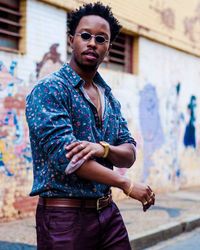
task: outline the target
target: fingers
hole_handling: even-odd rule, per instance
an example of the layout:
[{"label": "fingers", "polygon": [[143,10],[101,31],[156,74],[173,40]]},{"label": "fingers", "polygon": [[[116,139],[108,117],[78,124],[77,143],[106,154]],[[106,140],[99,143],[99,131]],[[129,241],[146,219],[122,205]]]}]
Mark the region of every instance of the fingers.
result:
[{"label": "fingers", "polygon": [[82,143],[79,141],[75,142],[73,142],[65,147],[68,151],[72,150],[72,149]]},{"label": "fingers", "polygon": [[150,206],[155,204],[155,194],[149,186],[147,186],[146,189],[146,195],[144,200],[142,201],[143,209],[144,213],[149,207],[150,209]]},{"label": "fingers", "polygon": [[88,160],[93,156],[94,152],[93,151],[89,151],[89,153],[85,154],[83,159],[85,160],[83,161],[87,161]]},{"label": "fingers", "polygon": [[155,194],[152,190],[150,197],[152,205],[156,204],[155,203]]},{"label": "fingers", "polygon": [[151,187],[147,185],[146,188],[146,190],[149,196],[151,196],[152,192],[153,192],[151,188],[149,188]]},{"label": "fingers", "polygon": [[65,148],[68,150],[68,151],[66,155],[67,158],[72,160],[72,163],[75,163],[82,159],[85,161],[89,159],[90,158],[95,155],[95,150],[97,149],[93,146],[95,146],[95,144],[90,142],[84,141],[79,141],[81,142],[76,142],[72,143]]},{"label": "fingers", "polygon": [[83,150],[87,145],[83,142],[76,142],[72,143],[65,148],[68,150],[68,154],[67,152],[66,157],[70,159],[70,157],[71,159],[73,155],[77,154]]},{"label": "fingers", "polygon": [[89,159],[93,154],[93,150],[92,152],[89,148],[85,148],[85,149],[76,154],[75,157],[74,156],[72,162],[75,163],[81,159],[83,159],[85,161]]},{"label": "fingers", "polygon": [[143,211],[145,212],[149,209],[151,205],[147,203],[146,205],[143,205]]}]

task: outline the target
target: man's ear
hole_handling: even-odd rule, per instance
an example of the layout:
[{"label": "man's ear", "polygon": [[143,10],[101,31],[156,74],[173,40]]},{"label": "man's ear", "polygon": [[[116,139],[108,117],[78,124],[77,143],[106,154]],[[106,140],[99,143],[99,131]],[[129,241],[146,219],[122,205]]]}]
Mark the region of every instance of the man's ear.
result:
[{"label": "man's ear", "polygon": [[69,34],[68,37],[68,39],[70,46],[72,49],[73,51],[73,44],[74,36],[73,36]]}]

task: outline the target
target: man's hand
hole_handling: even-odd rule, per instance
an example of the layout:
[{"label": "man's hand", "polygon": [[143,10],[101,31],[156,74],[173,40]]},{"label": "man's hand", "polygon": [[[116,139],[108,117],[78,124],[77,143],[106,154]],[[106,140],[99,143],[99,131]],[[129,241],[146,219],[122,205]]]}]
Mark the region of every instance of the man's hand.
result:
[{"label": "man's hand", "polygon": [[[132,186],[130,181],[129,180],[129,188],[127,189],[128,188],[123,189],[125,194],[129,193],[129,197],[130,197],[139,201],[142,203],[144,213],[151,205],[154,205],[155,201],[155,195],[151,188],[147,185],[140,183],[134,183]],[[132,188],[131,189],[131,190],[128,189]]]},{"label": "man's hand", "polygon": [[79,142],[74,142],[65,147],[68,152],[66,155],[66,156],[68,159],[72,159],[73,156],[73,158],[72,162],[75,163],[81,159],[82,159],[85,161],[93,157],[102,157],[104,153],[104,149],[103,146],[97,143],[94,143],[86,141],[81,141]]}]

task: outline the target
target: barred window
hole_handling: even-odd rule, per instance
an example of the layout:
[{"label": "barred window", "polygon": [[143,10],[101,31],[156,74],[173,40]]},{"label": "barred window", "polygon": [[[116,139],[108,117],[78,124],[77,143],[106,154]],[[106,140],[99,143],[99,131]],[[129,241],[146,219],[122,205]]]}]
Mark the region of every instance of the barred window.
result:
[{"label": "barred window", "polygon": [[104,67],[110,69],[118,70],[121,71],[131,73],[133,72],[132,65],[133,67],[133,38],[134,40],[133,36],[128,35],[123,33],[120,33],[116,39],[112,44],[109,54],[105,59],[102,65]]},{"label": "barred window", "polygon": [[21,16],[20,9],[20,0],[0,0],[0,49],[20,50],[19,49],[19,41],[21,36],[20,34],[20,30],[21,26],[20,21]]}]

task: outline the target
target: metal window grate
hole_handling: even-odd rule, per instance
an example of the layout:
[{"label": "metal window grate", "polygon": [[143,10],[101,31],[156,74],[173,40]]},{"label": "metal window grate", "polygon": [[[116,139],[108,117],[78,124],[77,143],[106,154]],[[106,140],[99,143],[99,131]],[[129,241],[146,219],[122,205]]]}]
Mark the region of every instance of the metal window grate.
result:
[{"label": "metal window grate", "polygon": [[19,39],[21,38],[20,34],[20,30],[21,26],[20,21],[21,16],[19,8],[20,2],[19,0],[0,0],[0,47],[5,48],[7,48],[17,50],[19,49]]},{"label": "metal window grate", "polygon": [[133,50],[133,37],[123,33],[120,33],[116,39],[112,44],[109,54],[105,60],[104,59],[105,67],[108,68],[121,69],[121,71],[132,73],[132,62],[133,54],[132,56]]}]

